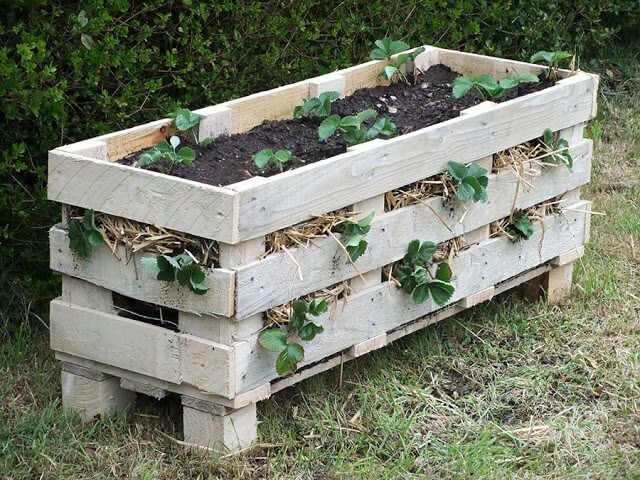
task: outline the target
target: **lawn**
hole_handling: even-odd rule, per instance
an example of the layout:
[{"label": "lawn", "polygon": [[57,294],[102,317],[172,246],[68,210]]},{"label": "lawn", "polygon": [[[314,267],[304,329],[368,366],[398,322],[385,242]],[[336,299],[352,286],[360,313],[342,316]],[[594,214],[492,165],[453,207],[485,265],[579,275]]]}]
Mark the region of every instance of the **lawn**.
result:
[{"label": "lawn", "polygon": [[370,478],[580,478],[599,479],[640,478],[640,58],[627,56],[618,62],[603,66],[599,116],[586,130],[595,143],[593,179],[582,195],[594,201],[592,223],[591,241],[574,274],[574,295],[558,306],[527,302],[511,292],[346,365],[343,373],[330,371],[290,388],[259,404],[261,443],[249,451],[216,459],[202,452],[185,451],[176,441],[181,432],[179,399],[172,398],[157,402],[144,397],[127,413],[84,425],[60,408],[59,370],[48,347],[48,332],[33,314],[0,326],[0,479],[52,478]]}]

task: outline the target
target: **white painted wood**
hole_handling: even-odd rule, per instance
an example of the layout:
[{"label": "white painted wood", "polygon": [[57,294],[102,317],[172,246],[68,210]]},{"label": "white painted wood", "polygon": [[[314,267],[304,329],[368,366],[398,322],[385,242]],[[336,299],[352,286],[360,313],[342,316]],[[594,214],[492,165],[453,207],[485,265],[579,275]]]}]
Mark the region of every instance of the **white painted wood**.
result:
[{"label": "white painted wood", "polygon": [[[231,270],[219,268],[215,269],[205,269],[206,274],[205,285],[210,289],[205,295],[196,295],[180,285],[156,280],[156,276],[142,265],[141,259],[155,254],[143,253],[137,254],[127,262],[127,253],[124,247],[117,248],[117,252],[121,260],[114,256],[110,249],[105,245],[93,248],[89,259],[78,258],[68,246],[67,232],[55,226],[50,231],[50,266],[52,270],[87,281],[104,288],[132,298],[184,311],[213,315],[217,314],[230,316],[234,314],[235,273]],[[68,302],[83,305],[77,301],[70,301]]]},{"label": "white painted wood", "polygon": [[240,320],[221,316],[200,315],[181,311],[179,313],[179,327],[181,332],[185,333],[226,345],[232,345],[237,342],[259,332],[263,327],[263,321],[262,314],[257,314]]},{"label": "white painted wood", "polygon": [[490,225],[487,225],[480,227],[469,232],[464,234],[465,245],[472,245],[480,242],[489,238],[490,234]]},{"label": "white painted wood", "polygon": [[386,346],[387,342],[387,337],[386,333],[383,333],[365,341],[357,344],[353,346],[347,350],[347,355],[351,357],[356,358],[372,351]]},{"label": "white painted wood", "polygon": [[[457,51],[439,48],[439,59],[441,63],[449,67],[454,71],[463,75],[474,75],[489,74],[500,80],[506,76],[529,72],[538,75],[547,69],[544,66],[530,63]],[[564,77],[570,74],[569,70],[560,69],[558,72],[560,77]]]},{"label": "white painted wood", "polygon": [[557,85],[538,92],[498,104],[492,110],[464,115],[408,134],[379,142],[368,142],[343,154],[268,178],[245,189],[242,182],[228,187],[239,192],[239,236],[241,240],[256,237],[307,219],[314,213],[325,213],[436,174],[445,170],[447,161],[453,158],[464,163],[480,159],[496,152],[539,136],[548,127],[557,130],[588,120],[591,112],[593,81],[590,76],[581,76],[578,81],[568,85]]},{"label": "white painted wood", "polygon": [[230,108],[219,105],[213,106],[194,111],[196,113],[204,116],[205,118],[201,120],[198,126],[198,139],[200,142],[207,138],[216,138],[225,135],[230,135],[232,130],[232,112]]},{"label": "white painted wood", "polygon": [[469,308],[492,299],[495,293],[495,286],[491,286],[487,288],[464,298],[460,301],[460,305],[464,308]]},{"label": "white painted wood", "polygon": [[[568,211],[561,215],[545,218],[544,242],[540,224],[535,224],[535,234],[525,242],[514,243],[505,237],[495,238],[464,251],[451,262],[456,290],[449,303],[454,303],[477,292],[488,288],[548,261],[571,248],[584,237],[585,217],[582,213]],[[417,306],[406,293],[389,282],[385,283],[350,297],[343,308],[332,318],[328,313],[315,319],[326,330],[311,342],[304,342],[305,358],[301,366],[309,365],[359,343],[392,330],[404,324],[439,309],[431,300]],[[269,382],[277,377],[274,366],[276,355],[258,346],[256,337],[250,340],[253,348],[237,356],[238,372],[244,371],[244,374],[237,374],[238,392],[249,390]],[[583,208],[586,202],[574,205],[576,209]]]},{"label": "white painted wood", "polygon": [[440,63],[439,56],[439,49],[435,47],[427,45],[424,45],[425,51],[417,56],[414,62],[415,67],[420,71],[425,72],[430,66],[436,65]]},{"label": "white painted wood", "polygon": [[559,131],[559,137],[566,140],[571,144],[578,142],[584,139],[584,131],[585,123],[583,122],[566,128]]},{"label": "white painted wood", "polygon": [[127,218],[203,237],[235,244],[237,240],[234,193],[227,189],[207,185],[125,165],[111,163],[53,149],[49,154],[48,199]]},{"label": "white painted wood", "polygon": [[[491,176],[488,184],[489,200],[485,203],[465,205],[468,210],[463,223],[458,223],[463,211],[460,207],[452,211],[449,207],[444,206],[440,197],[425,201],[434,211],[421,204],[413,205],[374,217],[371,230],[367,236],[369,244],[366,253],[355,262],[359,270],[365,272],[384,266],[402,258],[409,241],[416,238],[427,239],[439,243],[479,228],[509,215],[517,186],[517,178],[511,171],[504,171]],[[314,240],[314,246],[294,248],[288,250],[300,266],[303,274],[303,280],[299,280],[297,267],[288,255],[280,252],[272,254],[259,261],[237,268],[236,317],[241,318],[260,312],[354,276],[353,266],[347,264],[345,254],[332,238]],[[520,191],[516,203],[516,208],[527,208],[588,182],[590,176],[591,144],[590,140],[584,140],[571,148],[575,161],[574,171],[570,172],[564,168],[547,169],[542,175],[532,180],[533,186],[529,191]]]},{"label": "white painted wood", "polygon": [[316,97],[322,93],[330,91],[336,91],[340,93],[343,98],[344,96],[346,82],[346,78],[342,75],[335,73],[331,73],[326,75],[309,80],[309,97]]},{"label": "white painted wood", "polygon": [[152,385],[156,388],[201,399],[207,402],[211,402],[233,408],[237,408],[266,399],[270,394],[270,388],[269,384],[265,384],[255,389],[238,394],[232,398],[228,398],[217,395],[207,393],[195,387],[184,383],[177,384],[164,380],[128,370],[61,352],[54,352],[56,360],[67,362],[71,362],[84,367],[104,372],[110,376],[114,376],[121,379],[125,379],[142,384]]},{"label": "white painted wood", "polygon": [[218,452],[237,451],[248,447],[257,439],[257,427],[256,404],[253,403],[222,416],[209,413],[183,405],[183,416],[184,442],[206,448]]},{"label": "white painted wood", "polygon": [[551,269],[546,275],[543,282],[543,287],[546,293],[547,304],[557,304],[571,293],[574,263],[572,262]]},{"label": "white painted wood", "polygon": [[565,252],[554,258],[549,262],[552,265],[558,266],[562,266],[575,261],[582,257],[584,255],[585,249],[584,244],[572,249],[567,252]]},{"label": "white painted wood", "polygon": [[150,384],[137,382],[123,377],[120,381],[120,385],[123,389],[153,397],[159,400],[167,396],[168,392],[164,389],[162,389]]},{"label": "white painted wood", "polygon": [[52,300],[50,318],[51,349],[107,364],[178,384],[185,383],[210,393],[228,397],[233,397],[233,348],[186,334],[176,333],[170,330],[68,303],[61,300]]},{"label": "white painted wood", "polygon": [[135,393],[120,388],[118,378],[113,377],[100,381],[95,380],[65,371],[61,371],[62,403],[64,409],[78,412],[83,422],[87,422],[98,416],[110,415],[122,410],[135,400]]},{"label": "white painted wood", "polygon": [[63,146],[58,149],[68,153],[76,154],[100,160],[107,161],[109,160],[107,143],[96,139],[87,140],[68,145]]},{"label": "white painted wood", "polygon": [[61,299],[66,302],[103,312],[114,312],[112,295],[111,291],[89,282],[62,274],[62,286]]},{"label": "white painted wood", "polygon": [[75,375],[80,376],[99,382],[109,379],[114,376],[105,373],[98,370],[88,368],[78,365],[73,364],[68,362],[60,362],[60,366],[61,370]]}]

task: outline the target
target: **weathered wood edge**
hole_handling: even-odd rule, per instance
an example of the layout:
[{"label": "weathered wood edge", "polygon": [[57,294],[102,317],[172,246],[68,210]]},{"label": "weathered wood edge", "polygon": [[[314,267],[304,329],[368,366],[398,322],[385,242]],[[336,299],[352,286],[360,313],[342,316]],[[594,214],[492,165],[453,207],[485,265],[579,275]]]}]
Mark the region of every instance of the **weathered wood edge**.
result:
[{"label": "weathered wood edge", "polygon": [[127,369],[177,384],[187,384],[210,393],[230,398],[234,396],[234,348],[228,346],[141,322],[88,308],[75,305],[56,299],[51,302],[50,329],[51,348],[56,351]]},{"label": "weathered wood edge", "polygon": [[[568,207],[561,215],[550,215],[544,221],[544,237],[540,223],[535,224],[535,233],[528,241],[514,244],[506,237],[490,239],[460,253],[451,263],[456,291],[450,302],[454,303],[546,262],[584,243],[585,233],[590,202],[582,201]],[[415,305],[409,296],[390,282],[385,282],[347,298],[346,302],[341,301],[333,319],[330,312],[313,320],[326,330],[311,342],[305,343],[305,359],[301,366],[313,363],[439,309],[431,300],[421,305]],[[236,392],[241,393],[277,379],[275,368],[275,355],[258,346],[257,336],[246,340],[244,348],[236,344],[236,378],[238,382]]]},{"label": "weathered wood edge", "polygon": [[128,259],[126,249],[122,246],[118,247],[116,252],[121,259],[116,258],[106,245],[96,247],[92,250],[90,258],[86,260],[76,257],[68,245],[68,233],[57,225],[50,229],[50,268],[55,271],[79,278],[134,299],[152,303],[181,311],[199,314],[233,316],[235,305],[235,271],[221,268],[205,269],[206,278],[204,283],[210,290],[203,295],[196,295],[176,283],[169,283],[157,280],[154,274],[144,267],[141,262],[142,257],[154,255],[141,252]]},{"label": "weathered wood edge", "polygon": [[[463,224],[458,221],[464,213],[461,207],[444,206],[440,198],[429,199],[422,203],[374,216],[368,236],[368,251],[356,261],[358,270],[363,273],[383,266],[402,258],[406,244],[414,238],[427,239],[439,243],[469,232],[509,215],[517,186],[517,176],[509,170],[489,176],[489,199],[487,203],[470,204]],[[241,318],[260,312],[354,276],[356,272],[346,259],[340,247],[332,237],[314,239],[313,244],[306,247],[291,247],[287,253],[279,252],[271,254],[260,260],[237,268],[236,317]],[[527,191],[521,184],[515,207],[519,209],[527,208],[588,183],[590,178],[592,144],[591,140],[582,140],[573,144],[571,148],[575,166],[572,173],[565,168],[547,169],[531,180],[532,188]],[[292,262],[291,257],[295,258],[297,263]]]},{"label": "weathered wood edge", "polygon": [[226,188],[217,187],[141,169],[57,150],[49,151],[48,199],[54,201],[102,212],[199,236],[228,243],[238,243],[238,193]]},{"label": "weathered wood edge", "polygon": [[557,85],[544,90],[497,105],[493,108],[468,114],[396,138],[371,142],[356,146],[343,154],[268,178],[252,179],[250,184],[241,182],[228,187],[239,192],[239,238],[244,240],[265,234],[310,218],[312,214],[325,213],[442,172],[451,158],[464,163],[478,159],[540,136],[546,127],[556,131],[591,119],[594,81],[589,75],[575,75],[571,83]]}]

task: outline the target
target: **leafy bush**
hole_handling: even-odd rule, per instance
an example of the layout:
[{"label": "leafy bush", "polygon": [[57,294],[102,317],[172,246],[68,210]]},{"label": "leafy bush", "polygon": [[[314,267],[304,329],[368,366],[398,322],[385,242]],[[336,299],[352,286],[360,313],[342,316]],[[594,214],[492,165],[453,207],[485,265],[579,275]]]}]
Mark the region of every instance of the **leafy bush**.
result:
[{"label": "leafy bush", "polygon": [[581,55],[609,44],[618,27],[633,27],[640,19],[636,0],[571,1],[559,0],[551,9],[546,1],[477,2],[468,0],[453,3],[382,0],[344,2],[308,0],[288,3],[286,8],[274,1],[223,2],[99,0],[72,1],[16,0],[0,8],[0,93],[4,102],[0,113],[0,301],[0,315],[11,315],[7,305],[18,295],[28,291],[33,305],[42,309],[53,288],[48,266],[47,227],[59,219],[59,208],[46,201],[46,152],[57,146],[152,120],[180,107],[197,108],[365,61],[372,41],[390,34],[413,46],[434,42],[439,46],[524,59],[540,49],[564,49]]}]

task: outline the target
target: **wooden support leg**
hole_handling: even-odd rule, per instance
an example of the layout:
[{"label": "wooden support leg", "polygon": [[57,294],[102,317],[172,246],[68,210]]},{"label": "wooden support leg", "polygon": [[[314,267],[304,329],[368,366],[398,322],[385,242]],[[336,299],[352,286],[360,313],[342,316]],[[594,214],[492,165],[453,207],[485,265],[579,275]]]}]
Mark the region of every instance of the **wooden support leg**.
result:
[{"label": "wooden support leg", "polygon": [[575,263],[571,262],[561,266],[556,266],[546,273],[543,279],[543,288],[546,293],[547,302],[550,304],[556,304],[571,293],[573,269]]},{"label": "wooden support leg", "polygon": [[190,444],[211,449],[217,452],[234,451],[249,447],[257,438],[257,427],[256,404],[254,403],[238,409],[233,409],[186,396],[182,396],[183,411],[184,441]]},{"label": "wooden support leg", "polygon": [[62,396],[62,404],[64,409],[76,411],[80,413],[82,421],[87,422],[99,416],[114,414],[124,409],[135,400],[135,393],[121,388],[119,378],[86,368],[64,363],[61,371]]}]

